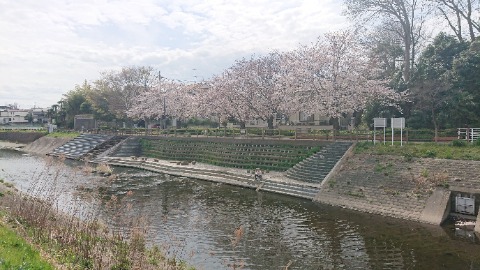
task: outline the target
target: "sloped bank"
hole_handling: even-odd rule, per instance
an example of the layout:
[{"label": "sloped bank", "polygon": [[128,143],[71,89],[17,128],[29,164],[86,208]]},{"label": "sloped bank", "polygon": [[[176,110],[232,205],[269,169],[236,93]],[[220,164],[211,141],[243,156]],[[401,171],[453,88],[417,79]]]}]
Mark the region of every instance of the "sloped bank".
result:
[{"label": "sloped bank", "polygon": [[44,132],[29,132],[13,131],[11,132],[0,132],[0,140],[2,148],[7,148],[11,149],[24,151],[31,154],[45,155],[51,152],[56,148],[59,147],[67,142],[73,138],[57,138],[45,136],[47,134]]},{"label": "sloped bank", "polygon": [[[106,163],[118,166],[132,167],[175,175],[223,183],[272,192],[308,199],[312,199],[318,191],[321,181],[314,183],[290,179],[285,175],[285,171],[304,159],[324,148],[328,144],[316,141],[301,141],[293,142],[281,140],[263,140],[195,138],[163,138],[159,137],[139,138],[128,138],[108,156],[103,156],[93,160],[97,163]],[[255,180],[253,173],[255,168],[260,168],[264,170],[262,181]]]},{"label": "sloped bank", "polygon": [[45,155],[51,152],[55,149],[63,145],[72,139],[73,138],[57,138],[44,136],[44,137],[39,138],[25,146],[22,151],[39,155]]},{"label": "sloped bank", "polygon": [[[359,211],[438,225],[442,223],[454,208],[455,196],[459,194],[476,194],[475,213],[478,213],[478,209],[480,197],[480,161],[473,161],[420,158],[407,161],[402,157],[386,155],[364,154],[355,154],[345,159],[337,173],[328,180],[313,201]],[[480,224],[477,224],[476,232],[480,233]]]}]

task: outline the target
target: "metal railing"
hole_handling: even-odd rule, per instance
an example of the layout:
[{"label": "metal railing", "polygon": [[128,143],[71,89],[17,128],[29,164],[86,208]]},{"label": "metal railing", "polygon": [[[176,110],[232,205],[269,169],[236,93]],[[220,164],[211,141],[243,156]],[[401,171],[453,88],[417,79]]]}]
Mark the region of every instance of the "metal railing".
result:
[{"label": "metal railing", "polygon": [[[151,129],[137,128],[113,129],[101,129],[94,131],[99,133],[117,135],[152,136],[179,137],[217,137],[241,139],[248,139],[252,138],[263,139],[277,139],[310,140],[333,141],[337,140],[358,141],[373,141],[374,137],[373,130],[344,130],[340,131],[336,130],[302,130],[292,127],[292,129],[284,129],[248,128],[244,129],[234,128],[176,128],[163,129],[155,128]],[[457,129],[439,130],[436,139],[434,130],[425,129],[421,130],[405,129],[403,135],[403,141],[407,143],[410,142],[449,142],[461,138]],[[387,141],[391,141],[391,130],[387,129],[386,134]],[[394,133],[394,141],[400,141],[400,134]],[[473,140],[477,139],[480,129],[474,129],[477,135],[474,135]],[[377,130],[377,140],[383,140],[383,133],[380,137]]]}]

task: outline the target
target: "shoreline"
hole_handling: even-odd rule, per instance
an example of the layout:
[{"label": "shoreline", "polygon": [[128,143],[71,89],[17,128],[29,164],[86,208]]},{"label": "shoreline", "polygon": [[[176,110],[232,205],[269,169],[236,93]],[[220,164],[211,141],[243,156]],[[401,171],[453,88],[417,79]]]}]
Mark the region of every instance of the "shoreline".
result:
[{"label": "shoreline", "polygon": [[5,149],[21,151],[27,146],[27,144],[14,142],[6,141],[0,141],[0,149]]}]

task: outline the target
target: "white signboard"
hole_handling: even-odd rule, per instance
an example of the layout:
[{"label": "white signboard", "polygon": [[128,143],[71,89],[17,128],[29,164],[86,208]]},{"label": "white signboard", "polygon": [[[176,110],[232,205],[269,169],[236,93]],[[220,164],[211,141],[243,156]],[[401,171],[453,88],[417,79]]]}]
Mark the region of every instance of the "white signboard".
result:
[{"label": "white signboard", "polygon": [[377,128],[377,127],[379,128],[383,128],[387,127],[387,122],[386,118],[374,118],[374,127]]},{"label": "white signboard", "polygon": [[385,145],[385,129],[387,126],[387,119],[385,118],[374,118],[374,145],[376,142],[376,128],[383,128],[384,130],[384,134],[383,139]]},{"label": "white signboard", "polygon": [[392,146],[394,142],[394,130],[395,128],[399,128],[401,133],[400,137],[401,139],[401,146],[403,146],[403,130],[405,127],[405,118],[391,118],[392,139]]},{"label": "white signboard", "polygon": [[393,128],[397,128],[404,129],[405,127],[405,118],[391,118],[391,127]]}]

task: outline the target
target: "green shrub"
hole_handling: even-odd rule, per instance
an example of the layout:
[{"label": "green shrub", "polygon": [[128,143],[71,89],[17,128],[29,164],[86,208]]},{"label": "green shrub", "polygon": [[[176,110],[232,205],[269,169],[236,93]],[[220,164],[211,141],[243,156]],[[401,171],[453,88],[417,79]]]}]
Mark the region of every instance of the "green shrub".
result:
[{"label": "green shrub", "polygon": [[467,146],[467,142],[463,140],[453,140],[452,142],[452,146],[457,147],[463,147]]},{"label": "green shrub", "polygon": [[425,152],[425,156],[431,158],[436,157],[437,153],[436,151],[432,150],[428,150]]}]

